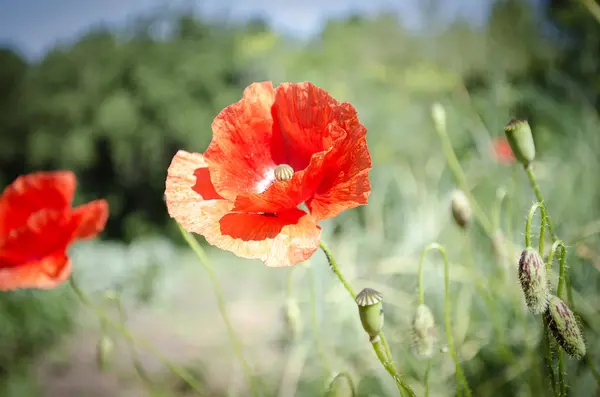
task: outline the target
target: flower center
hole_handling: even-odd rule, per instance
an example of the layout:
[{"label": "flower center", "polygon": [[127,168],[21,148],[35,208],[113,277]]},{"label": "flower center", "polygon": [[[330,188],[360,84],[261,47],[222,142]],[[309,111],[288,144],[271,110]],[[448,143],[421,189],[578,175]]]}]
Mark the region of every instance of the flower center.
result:
[{"label": "flower center", "polygon": [[290,165],[286,164],[281,164],[276,167],[274,171],[275,177],[277,181],[285,181],[289,180],[293,177],[294,171],[292,167]]}]

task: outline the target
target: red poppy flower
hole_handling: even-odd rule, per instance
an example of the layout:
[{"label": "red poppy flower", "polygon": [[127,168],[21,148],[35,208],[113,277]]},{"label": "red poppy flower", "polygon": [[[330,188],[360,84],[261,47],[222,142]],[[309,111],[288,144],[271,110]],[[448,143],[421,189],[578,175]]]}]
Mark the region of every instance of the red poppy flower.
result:
[{"label": "red poppy flower", "polygon": [[515,162],[515,158],[509,143],[506,137],[502,136],[493,140],[492,145],[492,155],[497,163],[505,165],[512,164]]},{"label": "red poppy flower", "polygon": [[[351,104],[338,102],[325,91],[309,83],[285,83],[274,89],[271,82],[253,83],[246,88],[240,101],[225,108],[212,122],[213,139],[204,154],[179,151],[174,157],[168,171],[165,195],[169,214],[186,230],[203,235],[209,243],[245,258],[259,258],[269,267],[290,266],[308,259],[319,246],[320,232],[319,221],[333,217],[345,210],[367,203],[370,190],[368,174],[372,164],[366,141],[366,128],[358,121],[357,112]],[[310,213],[298,208],[304,202]]]},{"label": "red poppy flower", "polygon": [[56,287],[70,276],[71,264],[66,252],[69,245],[77,239],[85,239],[94,237],[104,229],[108,216],[108,203],[104,200],[96,200],[75,208],[71,207],[76,185],[75,175],[69,171],[38,172],[18,177],[12,184],[5,188],[0,198],[0,290],[10,290],[20,288],[31,288],[48,289]]}]

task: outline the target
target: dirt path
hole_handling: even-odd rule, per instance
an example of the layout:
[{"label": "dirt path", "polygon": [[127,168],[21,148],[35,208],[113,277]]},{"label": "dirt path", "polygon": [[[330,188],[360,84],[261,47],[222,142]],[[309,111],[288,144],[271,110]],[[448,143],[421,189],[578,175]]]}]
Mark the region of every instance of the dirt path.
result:
[{"label": "dirt path", "polygon": [[[176,292],[164,303],[156,307],[141,309],[129,314],[129,329],[136,335],[143,337],[168,358],[179,363],[202,362],[211,386],[216,390],[225,391],[229,389],[230,395],[245,395],[239,388],[243,380],[231,350],[227,343],[226,330],[218,312],[213,287],[208,283],[206,273],[195,263],[180,272]],[[218,277],[222,282],[232,322],[243,340],[248,358],[257,373],[278,371],[283,365],[284,353],[276,344],[282,328],[281,317],[281,304],[283,300],[273,296],[274,287],[283,286],[285,271],[269,271],[259,264],[252,262],[244,262],[219,272]],[[50,355],[40,361],[37,371],[39,382],[42,387],[44,397],[134,397],[147,395],[133,372],[125,346],[118,343],[111,371],[103,373],[96,368],[95,349],[98,338],[98,330],[94,327],[82,327],[79,332],[59,349],[59,354]],[[163,368],[152,355],[142,351],[141,356],[147,370],[155,375]],[[249,271],[238,266],[254,268]],[[265,289],[265,282],[271,287]]]}]

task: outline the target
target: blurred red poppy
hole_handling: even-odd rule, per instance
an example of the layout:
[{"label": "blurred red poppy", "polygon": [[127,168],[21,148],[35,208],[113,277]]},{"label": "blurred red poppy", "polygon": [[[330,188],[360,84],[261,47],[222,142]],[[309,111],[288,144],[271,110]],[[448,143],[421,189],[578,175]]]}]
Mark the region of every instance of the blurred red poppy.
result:
[{"label": "blurred red poppy", "polygon": [[9,290],[23,288],[51,289],[58,286],[70,276],[71,264],[66,252],[69,245],[77,239],[85,239],[94,237],[104,229],[108,216],[108,203],[104,200],[98,200],[73,208],[71,207],[76,185],[76,177],[71,171],[57,171],[55,172],[37,172],[19,177],[5,189],[0,197],[0,290]]},{"label": "blurred red poppy", "polygon": [[[271,82],[254,83],[246,88],[240,101],[225,108],[212,122],[213,138],[204,154],[179,151],[174,157],[168,171],[165,194],[169,214],[186,230],[203,235],[210,244],[232,252],[241,257],[261,259],[268,267],[290,266],[308,259],[319,246],[320,232],[319,221],[333,217],[348,209],[367,203],[371,188],[368,176],[372,164],[366,141],[366,128],[359,122],[356,111],[351,104],[338,102],[325,91],[309,83],[283,83],[275,89]],[[310,213],[298,208],[304,202]]]},{"label": "blurred red poppy", "polygon": [[515,158],[509,143],[506,137],[502,136],[493,140],[492,145],[492,155],[494,159],[497,163],[506,165],[515,163]]}]

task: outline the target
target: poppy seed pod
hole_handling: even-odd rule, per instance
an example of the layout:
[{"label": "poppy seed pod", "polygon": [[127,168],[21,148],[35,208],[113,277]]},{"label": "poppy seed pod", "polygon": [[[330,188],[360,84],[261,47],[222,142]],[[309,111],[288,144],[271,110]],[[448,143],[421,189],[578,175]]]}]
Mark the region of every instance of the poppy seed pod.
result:
[{"label": "poppy seed pod", "polygon": [[349,379],[342,373],[335,376],[332,380],[326,392],[324,397],[349,397],[354,396],[354,392],[351,384]]},{"label": "poppy seed pod", "polygon": [[274,174],[277,181],[286,181],[292,179],[294,172],[294,170],[290,165],[286,164],[281,164],[276,167],[274,171]]},{"label": "poppy seed pod", "polygon": [[412,321],[412,326],[413,346],[416,354],[421,357],[428,358],[433,355],[435,340],[436,342],[435,327],[435,321],[432,313],[430,309],[427,305],[422,304],[418,306]]},{"label": "poppy seed pod", "polygon": [[455,190],[452,194],[451,201],[451,207],[452,215],[457,225],[462,228],[466,227],[470,221],[472,216],[472,211],[470,203],[467,196],[463,191],[459,190]]},{"label": "poppy seed pod", "polygon": [[286,303],[284,309],[284,319],[286,330],[290,335],[294,339],[298,338],[301,332],[302,326],[302,321],[300,309],[297,302],[293,299],[289,299]]},{"label": "poppy seed pod", "polygon": [[515,157],[526,167],[534,160],[536,151],[531,129],[528,122],[525,120],[513,119],[505,125],[504,129],[510,146]]},{"label": "poppy seed pod", "polygon": [[566,303],[556,296],[551,296],[549,300],[549,304],[545,314],[549,329],[553,336],[566,353],[576,359],[581,359],[586,353],[586,347],[579,325],[575,316]]},{"label": "poppy seed pod", "polygon": [[544,312],[548,306],[549,288],[545,263],[538,251],[531,247],[527,247],[522,253],[519,262],[519,269],[518,267],[519,278],[527,306],[533,314],[540,314]]},{"label": "poppy seed pod", "polygon": [[97,368],[101,371],[106,371],[107,368],[114,349],[114,344],[111,338],[106,335],[103,335],[97,343],[96,350],[96,362]]},{"label": "poppy seed pod", "polygon": [[378,292],[369,288],[364,288],[356,297],[356,303],[358,306],[361,322],[364,329],[371,339],[372,340],[378,336],[384,324],[384,316],[382,306],[383,296]]}]

